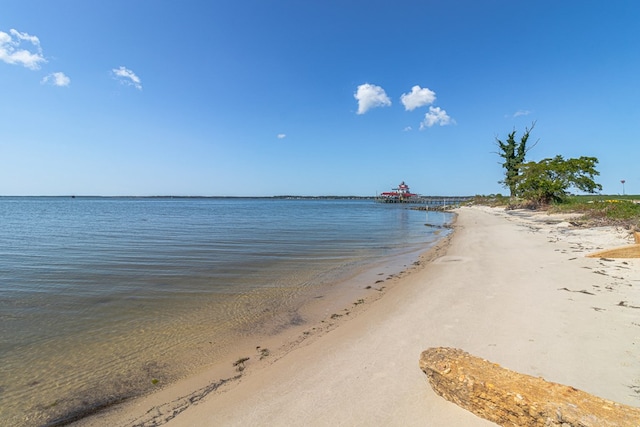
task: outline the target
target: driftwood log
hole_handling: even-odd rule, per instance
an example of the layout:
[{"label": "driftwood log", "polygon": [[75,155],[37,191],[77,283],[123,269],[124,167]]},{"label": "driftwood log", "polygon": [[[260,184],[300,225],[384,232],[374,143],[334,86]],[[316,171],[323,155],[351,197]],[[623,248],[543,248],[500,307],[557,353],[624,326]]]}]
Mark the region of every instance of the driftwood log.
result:
[{"label": "driftwood log", "polygon": [[428,349],[421,354],[420,367],[427,376],[432,388],[437,394],[483,418],[502,426],[523,426],[600,427],[640,427],[640,408],[623,405],[597,397],[574,388],[515,372],[457,349],[440,347]]},{"label": "driftwood log", "polygon": [[634,232],[634,236],[635,244],[614,248],[603,250],[587,255],[587,257],[598,258],[640,258],[640,232]]}]

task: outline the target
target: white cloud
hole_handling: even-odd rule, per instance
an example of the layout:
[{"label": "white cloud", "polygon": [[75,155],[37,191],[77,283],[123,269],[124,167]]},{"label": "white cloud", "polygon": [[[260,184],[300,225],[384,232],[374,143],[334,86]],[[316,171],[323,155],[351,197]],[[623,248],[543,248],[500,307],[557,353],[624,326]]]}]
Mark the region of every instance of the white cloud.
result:
[{"label": "white cloud", "polygon": [[286,138],[286,134],[281,133],[277,135],[278,140],[279,139],[283,139]]},{"label": "white cloud", "polygon": [[44,84],[49,83],[55,86],[63,87],[65,86],[69,86],[70,82],[70,78],[61,72],[55,72],[44,77],[41,82]]},{"label": "white cloud", "polygon": [[40,48],[40,44],[39,39],[37,36],[32,36],[26,33],[22,33],[14,29],[11,29],[10,32],[13,35],[18,39],[28,41],[39,48]]},{"label": "white cloud", "polygon": [[517,112],[513,114],[514,119],[516,117],[529,115],[531,112],[527,110],[518,110]]},{"label": "white cloud", "polygon": [[357,114],[365,114],[369,109],[378,107],[391,106],[391,101],[382,87],[366,83],[358,86],[357,91],[354,95],[354,98],[358,100],[358,109]]},{"label": "white cloud", "polygon": [[141,80],[139,78],[133,71],[123,66],[119,66],[121,67],[112,70],[113,74],[115,75],[117,80],[118,80],[123,84],[127,85],[131,85],[135,87],[139,90],[142,90]]},{"label": "white cloud", "polygon": [[412,127],[410,126],[408,126],[404,128],[403,131],[407,132],[412,130]]},{"label": "white cloud", "polygon": [[429,107],[429,112],[425,114],[425,118],[420,124],[420,128],[421,130],[427,127],[431,127],[436,124],[443,126],[451,124],[455,124],[455,122],[446,112],[439,107],[433,107]]},{"label": "white cloud", "polygon": [[436,100],[436,96],[435,92],[427,88],[422,88],[418,85],[414,85],[412,89],[411,93],[403,94],[401,96],[401,101],[404,106],[406,111],[411,111],[419,107],[431,104]]},{"label": "white cloud", "polygon": [[[22,33],[14,29],[10,29],[9,33],[0,31],[0,60],[9,64],[21,65],[32,70],[36,70],[40,68],[40,63],[47,62],[42,53],[38,37],[30,35],[26,33]],[[33,45],[33,52],[20,46],[23,41]]]}]

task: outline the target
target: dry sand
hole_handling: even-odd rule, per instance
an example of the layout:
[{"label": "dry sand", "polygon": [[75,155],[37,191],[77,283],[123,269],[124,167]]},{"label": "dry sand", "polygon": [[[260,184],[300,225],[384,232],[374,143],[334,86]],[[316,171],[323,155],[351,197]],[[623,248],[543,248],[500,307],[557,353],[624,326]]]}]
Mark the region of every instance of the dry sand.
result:
[{"label": "dry sand", "polygon": [[455,347],[517,371],[575,387],[604,398],[636,407],[640,406],[640,259],[601,259],[584,257],[596,250],[633,243],[630,233],[609,226],[593,229],[573,228],[563,217],[480,207],[458,209],[457,228],[447,247],[434,255],[434,259],[398,280],[378,300],[357,306],[337,327],[304,340],[291,337],[292,347],[247,365],[240,379],[213,390],[215,371],[185,381],[108,413],[84,420],[81,426],[132,425],[202,426],[477,426],[494,425],[435,395],[417,364],[421,351],[433,346]]}]

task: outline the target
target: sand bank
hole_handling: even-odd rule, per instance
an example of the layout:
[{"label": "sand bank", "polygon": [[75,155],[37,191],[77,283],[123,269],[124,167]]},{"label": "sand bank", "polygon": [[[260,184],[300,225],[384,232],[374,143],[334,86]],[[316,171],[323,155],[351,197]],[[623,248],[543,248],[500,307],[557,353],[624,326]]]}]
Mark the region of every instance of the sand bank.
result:
[{"label": "sand bank", "polygon": [[190,379],[115,411],[84,420],[81,425],[160,425],[181,426],[313,425],[483,426],[492,424],[435,395],[417,364],[421,352],[429,347],[442,346],[459,348],[517,371],[575,387],[604,398],[640,407],[640,259],[613,260],[584,257],[588,253],[633,242],[628,232],[610,227],[576,230],[562,217],[486,208],[460,208],[455,233],[444,251],[436,253],[433,260],[405,275],[384,292],[384,296],[353,307],[330,327],[325,324],[292,329],[289,349],[271,354],[259,362],[255,354],[238,380],[217,385],[215,371]]}]

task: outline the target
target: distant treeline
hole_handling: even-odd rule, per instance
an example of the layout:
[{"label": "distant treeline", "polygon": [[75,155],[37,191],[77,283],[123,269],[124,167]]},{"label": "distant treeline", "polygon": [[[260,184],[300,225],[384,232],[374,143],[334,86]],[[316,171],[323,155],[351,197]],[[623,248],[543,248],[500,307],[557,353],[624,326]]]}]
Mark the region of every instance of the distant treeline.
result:
[{"label": "distant treeline", "polygon": [[361,199],[368,200],[372,200],[376,198],[373,196],[330,196],[332,195],[326,196],[303,196],[283,195],[270,197],[267,198],[286,199],[349,199],[349,200],[353,199],[357,200]]},{"label": "distant treeline", "polygon": [[266,196],[179,196],[169,195],[147,196],[95,196],[87,195],[79,196],[72,195],[68,196],[5,196],[8,197],[38,197],[61,198],[108,198],[131,199],[334,199],[363,200],[371,200],[375,199],[375,196],[336,196],[332,195],[324,196],[302,196],[288,195]]}]

